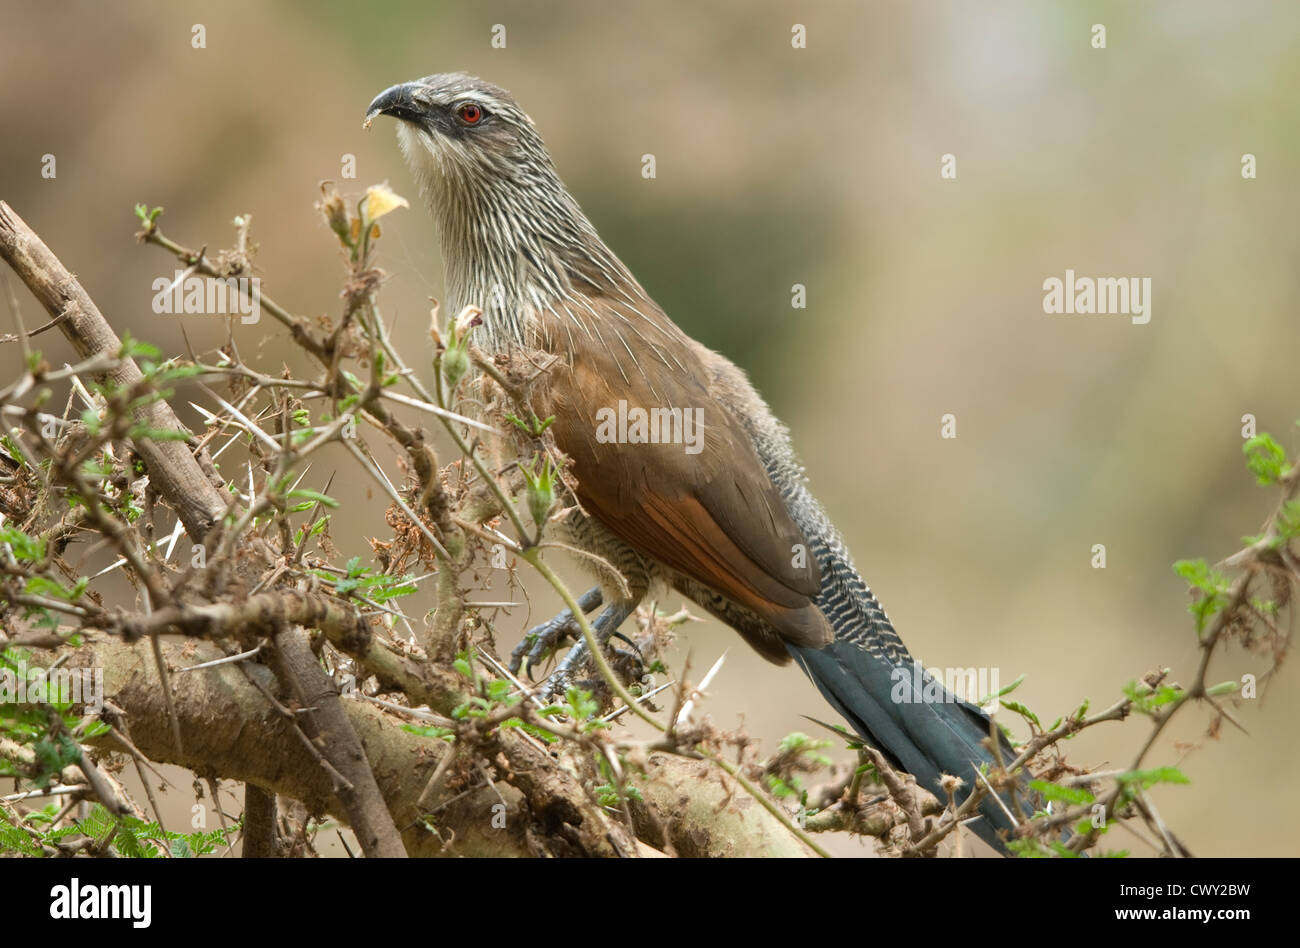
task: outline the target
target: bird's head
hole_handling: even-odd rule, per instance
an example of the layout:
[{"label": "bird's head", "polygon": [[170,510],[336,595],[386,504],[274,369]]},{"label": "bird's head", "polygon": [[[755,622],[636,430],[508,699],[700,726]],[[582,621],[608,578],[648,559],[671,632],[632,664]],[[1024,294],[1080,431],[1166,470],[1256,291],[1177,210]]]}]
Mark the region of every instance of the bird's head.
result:
[{"label": "bird's head", "polygon": [[462,72],[433,75],[390,87],[376,97],[367,109],[366,124],[381,114],[399,119],[398,138],[409,165],[431,200],[437,203],[443,189],[469,190],[494,189],[509,192],[558,181],[544,143],[533,124],[507,91]]},{"label": "bird's head", "polygon": [[436,74],[388,88],[372,101],[367,111],[367,126],[376,115],[391,115],[399,120],[398,136],[404,155],[433,211],[440,230],[448,279],[448,302],[456,309],[470,303],[482,309],[489,325],[510,327],[514,337],[522,336],[518,314],[528,307],[539,310],[577,287],[585,289],[619,287],[622,294],[643,291],[604,243],[560,179],[535,125],[506,91],[464,73]]}]

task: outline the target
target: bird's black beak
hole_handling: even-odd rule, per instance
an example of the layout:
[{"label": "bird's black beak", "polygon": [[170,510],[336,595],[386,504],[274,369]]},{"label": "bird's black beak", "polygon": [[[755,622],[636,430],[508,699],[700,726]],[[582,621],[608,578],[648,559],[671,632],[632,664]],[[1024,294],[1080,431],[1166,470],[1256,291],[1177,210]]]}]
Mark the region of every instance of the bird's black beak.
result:
[{"label": "bird's black beak", "polygon": [[423,107],[415,98],[413,94],[418,87],[416,83],[404,83],[390,87],[378,95],[370,104],[367,110],[365,124],[368,128],[375,115],[389,115],[408,122],[418,122],[423,119],[425,111]]}]

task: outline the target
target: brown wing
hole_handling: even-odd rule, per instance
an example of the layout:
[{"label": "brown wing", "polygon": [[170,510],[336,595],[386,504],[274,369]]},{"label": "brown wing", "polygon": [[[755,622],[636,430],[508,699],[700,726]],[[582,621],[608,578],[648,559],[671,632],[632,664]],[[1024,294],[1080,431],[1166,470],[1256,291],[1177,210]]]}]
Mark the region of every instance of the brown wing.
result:
[{"label": "brown wing", "polygon": [[[666,565],[753,610],[793,644],[819,647],[830,640],[831,629],[812,601],[819,589],[819,574],[809,555],[796,556],[798,544],[806,551],[808,542],[793,522],[742,427],[708,390],[709,374],[691,342],[656,309],[638,325],[619,304],[594,299],[584,320],[571,311],[546,315],[542,331],[551,351],[570,355],[551,370],[550,409],[557,446],[573,459],[579,498],[584,508],[624,541]],[[640,436],[635,408],[650,414],[651,409],[681,410],[681,418],[699,424],[659,425],[660,434],[678,434],[674,443],[628,443]],[[630,421],[623,433],[617,429],[620,415]]]}]

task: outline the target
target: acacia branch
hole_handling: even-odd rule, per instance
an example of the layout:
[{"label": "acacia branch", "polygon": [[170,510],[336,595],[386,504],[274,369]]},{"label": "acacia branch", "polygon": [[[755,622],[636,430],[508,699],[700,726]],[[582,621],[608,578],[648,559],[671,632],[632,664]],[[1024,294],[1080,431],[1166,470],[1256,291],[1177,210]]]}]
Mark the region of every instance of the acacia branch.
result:
[{"label": "acacia branch", "polygon": [[[0,255],[29,288],[82,359],[98,355],[118,356],[122,348],[121,341],[85,290],[27,224],[4,202],[0,200]],[[174,507],[191,538],[197,543],[227,510],[219,490],[208,480],[182,441],[142,439],[133,446],[145,462],[152,482]],[[136,409],[136,420],[152,429],[186,431],[168,404],[160,398]],[[133,359],[121,359],[105,373],[105,380],[121,388],[132,388],[144,379]]]}]

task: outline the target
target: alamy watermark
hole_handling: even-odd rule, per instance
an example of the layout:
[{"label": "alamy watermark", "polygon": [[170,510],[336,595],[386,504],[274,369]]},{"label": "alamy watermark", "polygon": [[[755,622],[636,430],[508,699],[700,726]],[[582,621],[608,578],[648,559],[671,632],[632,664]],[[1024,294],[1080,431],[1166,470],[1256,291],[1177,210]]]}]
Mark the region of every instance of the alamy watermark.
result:
[{"label": "alamy watermark", "polygon": [[1049,314],[1114,315],[1130,316],[1133,324],[1147,324],[1151,318],[1151,277],[1076,277],[1074,269],[1066,269],[1064,280],[1056,277],[1048,277],[1042,285],[1044,291],[1043,312]]},{"label": "alamy watermark", "polygon": [[896,704],[915,703],[955,703],[961,701],[980,707],[986,714],[992,714],[999,709],[1000,674],[998,667],[926,668],[917,660],[909,667],[896,667],[891,672],[891,701]]},{"label": "alamy watermark", "polygon": [[102,711],[104,702],[104,684],[103,669],[99,667],[45,669],[39,666],[29,667],[25,660],[20,659],[11,666],[0,667],[0,704],[33,705],[48,703],[83,704],[88,713],[96,714]]},{"label": "alamy watermark", "polygon": [[151,923],[152,886],[148,884],[82,884],[79,878],[74,876],[66,885],[56,885],[51,888],[49,914],[52,919],[61,920],[90,919],[128,919],[136,929],[149,928]]},{"label": "alamy watermark", "polygon": [[636,406],[630,407],[626,400],[619,400],[617,408],[603,407],[596,412],[596,440],[601,443],[638,444],[682,444],[686,454],[699,454],[703,449],[703,408],[656,407],[648,409]]},{"label": "alamy watermark", "polygon": [[153,281],[152,288],[155,294],[152,303],[153,312],[162,315],[185,315],[238,316],[243,324],[255,324],[260,320],[261,280],[256,277],[235,277],[217,278],[205,277],[188,270],[176,270],[173,278],[159,277]]}]

